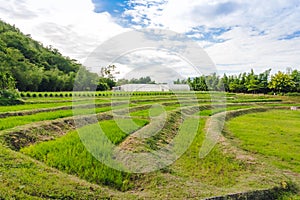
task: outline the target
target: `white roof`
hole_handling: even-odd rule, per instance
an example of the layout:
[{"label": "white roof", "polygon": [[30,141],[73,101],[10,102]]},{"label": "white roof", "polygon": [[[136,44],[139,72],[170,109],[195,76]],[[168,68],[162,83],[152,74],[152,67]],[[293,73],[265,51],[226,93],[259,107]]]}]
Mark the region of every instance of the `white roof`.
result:
[{"label": "white roof", "polygon": [[121,87],[121,91],[190,91],[190,89],[189,85],[185,84],[148,84],[128,84],[120,86]]}]

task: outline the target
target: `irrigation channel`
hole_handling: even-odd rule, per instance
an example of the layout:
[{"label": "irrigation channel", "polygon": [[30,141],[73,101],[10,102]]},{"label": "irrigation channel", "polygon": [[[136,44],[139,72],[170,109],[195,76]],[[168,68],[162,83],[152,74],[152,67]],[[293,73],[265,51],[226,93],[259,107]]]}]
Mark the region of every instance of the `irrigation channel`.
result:
[{"label": "irrigation channel", "polygon": [[[297,199],[299,195],[300,177],[300,158],[296,153],[290,156],[288,152],[283,155],[284,149],[289,148],[292,151],[298,151],[300,144],[297,121],[300,111],[290,111],[291,106],[300,107],[300,97],[283,97],[263,95],[223,94],[213,93],[223,100],[212,99],[210,93],[154,94],[141,93],[133,95],[122,93],[117,96],[111,95],[83,95],[74,101],[71,97],[55,95],[44,97],[37,95],[25,98],[25,105],[0,107],[0,199],[190,199],[273,199],[286,198]],[[137,173],[113,168],[101,161],[101,156],[97,159],[89,151],[78,133],[82,131],[89,134],[85,138],[91,138],[99,125],[107,137],[116,148],[114,150],[142,153],[157,151],[171,144],[180,131],[187,136],[194,134],[192,141],[187,141],[189,148],[181,150],[183,154],[163,167],[148,173]],[[238,134],[246,128],[238,126],[247,120],[249,129],[262,131],[265,129],[259,129],[258,122],[251,127],[251,121],[262,115],[258,113],[263,113],[270,118],[278,113],[285,117],[266,122],[270,126],[293,117],[289,122],[294,128],[294,132],[290,130],[290,135],[293,139],[289,146],[283,142],[274,148],[284,148],[280,155],[270,150],[276,141],[258,147],[250,142],[256,141],[248,135]],[[201,149],[205,148],[205,141],[217,137],[216,143],[201,156]],[[286,137],[286,129],[274,130],[273,137]],[[125,162],[132,161],[125,154],[118,158]],[[196,131],[190,132],[191,126],[197,122]],[[256,136],[268,141],[268,137]],[[133,163],[131,167],[139,166],[139,163]],[[181,143],[187,137],[181,137]],[[221,124],[223,118],[226,124]]]}]

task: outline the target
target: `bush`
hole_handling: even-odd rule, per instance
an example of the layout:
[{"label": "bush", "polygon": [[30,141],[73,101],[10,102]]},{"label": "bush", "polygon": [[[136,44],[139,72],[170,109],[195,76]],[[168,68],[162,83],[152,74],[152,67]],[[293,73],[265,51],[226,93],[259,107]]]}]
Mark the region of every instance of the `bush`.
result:
[{"label": "bush", "polygon": [[34,93],[33,92],[32,97],[37,97],[37,95],[38,94]]},{"label": "bush", "polygon": [[39,97],[43,97],[43,94],[39,93],[38,95]]},{"label": "bush", "polygon": [[48,93],[46,93],[45,92],[44,97],[48,97]]},{"label": "bush", "polygon": [[18,98],[20,98],[20,94],[15,90],[0,90],[0,105],[10,105],[23,104],[24,102],[20,99]]}]

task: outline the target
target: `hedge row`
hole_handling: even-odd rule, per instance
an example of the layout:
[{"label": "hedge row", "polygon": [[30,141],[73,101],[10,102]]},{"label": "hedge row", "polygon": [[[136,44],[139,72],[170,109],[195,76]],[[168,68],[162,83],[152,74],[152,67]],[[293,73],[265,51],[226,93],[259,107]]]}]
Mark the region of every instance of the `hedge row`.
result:
[{"label": "hedge row", "polygon": [[41,97],[39,98],[48,97],[74,97],[92,97],[111,96],[151,96],[156,95],[154,96],[161,95],[172,95],[175,93],[169,92],[131,92],[133,93],[125,92],[115,92],[95,93],[77,93],[57,92],[52,92],[48,93],[42,92],[43,93],[33,92],[21,92],[20,95],[23,98],[32,98]]}]

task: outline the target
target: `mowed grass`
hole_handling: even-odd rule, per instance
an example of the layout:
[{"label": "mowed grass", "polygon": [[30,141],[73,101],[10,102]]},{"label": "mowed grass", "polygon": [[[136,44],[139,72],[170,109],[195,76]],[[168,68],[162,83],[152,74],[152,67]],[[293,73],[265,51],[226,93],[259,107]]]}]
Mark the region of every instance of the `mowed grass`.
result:
[{"label": "mowed grass", "polygon": [[229,132],[239,139],[241,147],[246,150],[264,155],[268,157],[270,162],[278,167],[291,170],[300,174],[300,111],[282,110],[274,110],[272,111],[260,113],[249,114],[235,118],[229,121],[227,125]]},{"label": "mowed grass", "polygon": [[[94,183],[107,185],[122,190],[126,190],[132,186],[130,180],[131,174],[113,169],[107,166],[98,160],[89,152],[81,141],[82,137],[87,138],[90,136],[93,137],[97,134],[99,124],[107,137],[113,144],[117,144],[124,140],[130,133],[136,130],[136,126],[134,129],[129,123],[128,119],[121,119],[117,122],[123,124],[123,131],[118,127],[116,122],[112,120],[102,121],[97,124],[90,125],[83,127],[79,130],[80,133],[89,134],[80,137],[76,131],[72,131],[65,136],[52,141],[40,143],[32,146],[21,149],[21,152],[45,163],[50,166],[71,174],[74,174],[82,178]],[[138,128],[139,128],[147,124],[148,120],[133,119]],[[102,149],[106,152],[100,152],[106,159],[110,159],[111,152],[107,149]],[[99,145],[102,147],[107,147],[110,145],[102,141],[95,141],[95,146]]]}]

